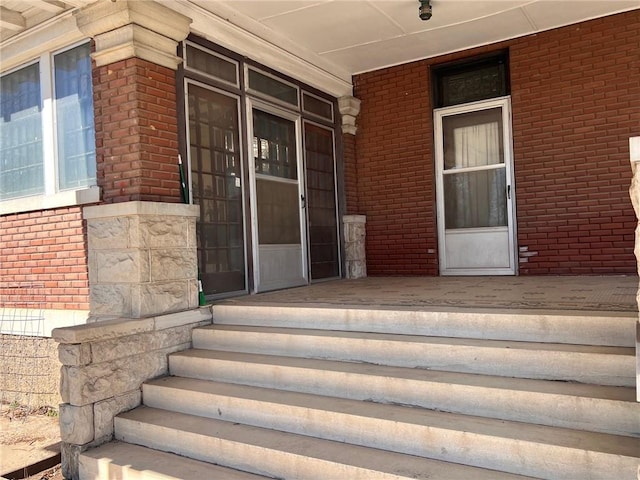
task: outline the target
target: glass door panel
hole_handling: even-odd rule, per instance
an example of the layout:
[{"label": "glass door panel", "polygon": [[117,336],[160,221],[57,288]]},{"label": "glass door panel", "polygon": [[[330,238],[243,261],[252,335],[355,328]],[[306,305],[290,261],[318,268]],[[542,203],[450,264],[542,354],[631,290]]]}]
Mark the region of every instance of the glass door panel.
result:
[{"label": "glass door panel", "polygon": [[260,244],[300,244],[301,240],[299,213],[299,193],[297,184],[293,184],[268,180],[261,178],[256,178],[256,184],[258,215],[258,231]]},{"label": "glass door panel", "polygon": [[309,249],[311,277],[313,280],[336,277],[340,276],[340,269],[336,197],[334,142],[332,130],[309,123],[305,123],[304,129],[307,199],[307,208],[309,236]]},{"label": "glass door panel", "polygon": [[218,295],[246,290],[246,278],[241,159],[240,155],[238,99],[189,83],[188,91],[190,160],[191,170],[191,187],[193,203],[200,205],[200,217],[197,223],[198,258],[199,268],[205,294]]}]

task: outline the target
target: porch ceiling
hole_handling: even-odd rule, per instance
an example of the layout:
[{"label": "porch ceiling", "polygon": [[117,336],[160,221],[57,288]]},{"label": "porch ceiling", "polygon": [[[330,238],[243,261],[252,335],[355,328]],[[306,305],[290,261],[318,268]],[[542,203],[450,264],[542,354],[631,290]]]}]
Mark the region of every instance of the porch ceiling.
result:
[{"label": "porch ceiling", "polygon": [[351,75],[491,43],[634,9],[640,8],[640,0],[432,0],[433,16],[429,21],[421,21],[418,15],[419,0],[189,0],[255,34],[286,49],[289,44],[307,50],[307,60],[322,59],[322,65],[330,64]]},{"label": "porch ceiling", "polygon": [[[274,57],[264,52],[281,51],[319,73],[338,79],[344,85],[351,84],[351,75],[359,73],[542,31],[586,20],[640,8],[640,0],[432,0],[433,16],[429,21],[421,21],[418,16],[419,0],[155,0],[194,18],[193,31],[227,47],[266,62]],[[2,0],[0,7],[0,48],[5,41],[58,16],[67,14],[69,10],[89,4],[96,0]],[[240,37],[253,39],[250,50],[239,48],[233,43]],[[263,48],[256,48],[255,41],[262,42]],[[270,65],[276,68],[281,66],[287,71],[286,65]]]}]

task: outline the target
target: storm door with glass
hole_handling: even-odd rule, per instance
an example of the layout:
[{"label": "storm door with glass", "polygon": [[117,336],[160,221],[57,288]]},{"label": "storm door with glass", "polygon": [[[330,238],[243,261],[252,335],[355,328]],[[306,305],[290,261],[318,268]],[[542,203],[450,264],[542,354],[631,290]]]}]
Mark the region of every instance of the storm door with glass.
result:
[{"label": "storm door with glass", "polygon": [[444,275],[511,275],[516,273],[515,256],[514,208],[509,98],[491,100],[435,110],[437,203],[438,209],[438,227],[440,258],[440,273]]},{"label": "storm door with glass", "polygon": [[306,256],[305,219],[303,212],[305,201],[301,172],[299,134],[300,122],[299,117],[268,107],[260,108],[254,107],[249,101],[249,108],[251,121],[250,143],[252,150],[252,219],[254,246],[255,292],[271,290],[307,284],[308,280]]},{"label": "storm door with glass", "polygon": [[193,203],[200,205],[200,217],[197,222],[198,266],[205,294],[218,296],[247,290],[246,276],[242,175],[239,124],[239,98],[189,82],[187,86],[188,101],[191,192]]}]

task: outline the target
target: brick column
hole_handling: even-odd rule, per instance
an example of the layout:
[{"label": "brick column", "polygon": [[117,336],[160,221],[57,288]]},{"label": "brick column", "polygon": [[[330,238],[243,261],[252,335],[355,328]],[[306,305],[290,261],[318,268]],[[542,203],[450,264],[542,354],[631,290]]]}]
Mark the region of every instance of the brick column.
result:
[{"label": "brick column", "polygon": [[180,183],[177,164],[178,148],[177,102],[176,89],[176,69],[181,60],[176,54],[177,44],[189,34],[190,19],[156,2],[147,0],[100,0],[77,12],[75,16],[79,30],[93,38],[95,43],[93,81],[98,185],[102,188],[102,200],[107,203],[131,201],[180,202]]},{"label": "brick column", "polygon": [[84,215],[88,225],[90,319],[97,320],[112,317],[138,318],[197,307],[197,251],[193,232],[198,206],[175,205],[181,201],[178,161],[178,130],[176,70],[181,60],[176,54],[177,46],[189,33],[190,19],[155,1],[147,0],[100,0],[78,11],[75,16],[78,28],[95,40],[95,52],[91,55],[96,65],[93,72],[98,184],[102,191],[102,204],[85,208]]}]

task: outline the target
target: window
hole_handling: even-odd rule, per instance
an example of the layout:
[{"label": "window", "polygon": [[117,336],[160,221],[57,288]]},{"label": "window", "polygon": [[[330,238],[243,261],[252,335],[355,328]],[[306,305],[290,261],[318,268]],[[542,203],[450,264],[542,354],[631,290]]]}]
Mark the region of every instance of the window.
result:
[{"label": "window", "polygon": [[507,51],[483,56],[432,67],[434,91],[434,106],[438,108],[505,96],[509,94],[508,55]]},{"label": "window", "polygon": [[248,72],[248,82],[249,90],[258,93],[268,96],[277,101],[282,102],[291,106],[298,107],[298,88],[295,86],[253,69],[249,67]]},{"label": "window", "polygon": [[215,79],[239,88],[238,64],[232,60],[204,48],[190,43],[186,43],[185,66],[190,70],[202,73]]},{"label": "window", "polygon": [[96,182],[96,161],[90,47],[87,43],[50,56],[46,53],[37,62],[0,77],[0,201],[39,195],[49,196],[67,190],[76,190],[94,186]]}]

